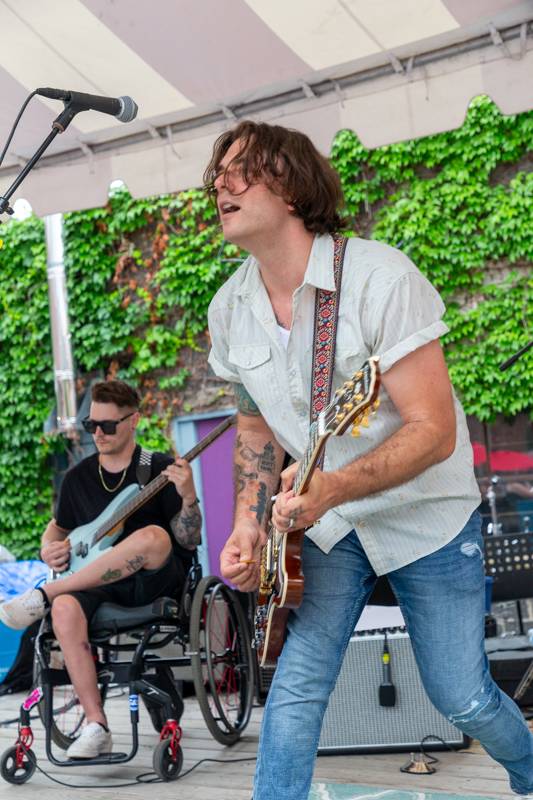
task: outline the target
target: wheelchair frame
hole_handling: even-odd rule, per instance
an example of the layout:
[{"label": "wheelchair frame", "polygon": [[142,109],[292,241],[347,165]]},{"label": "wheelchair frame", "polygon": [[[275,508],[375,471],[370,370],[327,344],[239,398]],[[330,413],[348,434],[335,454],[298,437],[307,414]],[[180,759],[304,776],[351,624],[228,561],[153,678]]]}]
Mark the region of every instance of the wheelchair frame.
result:
[{"label": "wheelchair frame", "polygon": [[[44,619],[35,643],[36,675],[39,684],[22,704],[17,742],[0,757],[0,773],[8,783],[21,784],[30,779],[36,768],[36,757],[31,748],[33,735],[30,724],[30,711],[36,704],[45,729],[45,751],[49,762],[60,767],[125,763],[133,759],[138,749],[139,698],[143,698],[159,736],[153,755],[153,769],[164,782],[179,777],[183,761],[180,720],[183,703],[174,683],[171,667],[191,666],[196,696],[208,728],[216,740],[225,745],[232,745],[238,740],[249,722],[254,694],[254,660],[251,648],[251,635],[248,621],[235,592],[214,575],[200,579],[201,570],[197,562],[192,565],[180,604],[169,598],[161,598],[139,609],[103,604],[93,619],[100,617],[99,630],[89,630],[89,641],[98,652],[95,663],[103,704],[110,685],[128,686],[132,742],[130,752],[104,754],[96,758],[61,760],[53,754],[52,744],[66,750],[81,726],[82,718],[73,731],[64,734],[57,725],[58,713],[80,704],[76,696],[64,707],[54,708],[54,688],[72,685],[66,669],[49,666],[50,654],[61,651],[55,640],[49,617]],[[157,650],[174,641],[184,646],[184,656],[160,658],[146,649]],[[138,641],[127,643],[111,642],[109,638],[125,632]],[[117,660],[113,657],[126,652],[134,653],[130,660]]]}]

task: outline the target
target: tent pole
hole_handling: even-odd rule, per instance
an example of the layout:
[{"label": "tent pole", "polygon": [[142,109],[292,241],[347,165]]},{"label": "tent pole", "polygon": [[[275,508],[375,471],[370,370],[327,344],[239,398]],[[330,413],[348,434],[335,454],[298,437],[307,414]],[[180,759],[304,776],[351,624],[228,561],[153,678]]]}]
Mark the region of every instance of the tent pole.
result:
[{"label": "tent pole", "polygon": [[57,431],[76,436],[76,412],[77,408],[74,369],[72,356],[64,257],[63,234],[63,216],[59,212],[44,217],[47,253],[47,271],[52,342],[57,416]]}]

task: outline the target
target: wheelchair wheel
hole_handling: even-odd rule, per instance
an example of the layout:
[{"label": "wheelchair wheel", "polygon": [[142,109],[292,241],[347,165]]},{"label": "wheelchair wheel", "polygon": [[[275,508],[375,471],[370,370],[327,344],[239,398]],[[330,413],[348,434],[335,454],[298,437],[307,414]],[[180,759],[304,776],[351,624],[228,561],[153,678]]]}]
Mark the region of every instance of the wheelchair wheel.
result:
[{"label": "wheelchair wheel", "polygon": [[253,699],[253,673],[250,631],[245,615],[234,592],[217,577],[211,575],[201,580],[194,595],[190,621],[190,643],[192,672],[196,696],[208,728],[216,740],[225,745],[232,745],[238,740],[249,721]]},{"label": "wheelchair wheel", "polygon": [[174,780],[179,776],[183,765],[183,752],[180,746],[177,746],[176,759],[173,760],[169,739],[166,739],[159,742],[154,749],[153,758],[153,767],[154,771],[162,780],[166,782]]},{"label": "wheelchair wheel", "polygon": [[35,755],[31,749],[26,750],[23,755],[21,766],[17,767],[17,748],[15,745],[4,752],[0,760],[0,774],[5,781],[12,784],[20,785],[28,781],[34,773],[36,768],[36,759]]},{"label": "wheelchair wheel", "polygon": [[[52,687],[52,703],[53,711],[52,715],[51,738],[54,744],[62,750],[67,750],[79,735],[85,719],[85,714],[73,686],[71,684]],[[62,654],[59,650],[52,649],[50,653],[50,667],[57,669],[64,669],[64,662]],[[39,662],[35,658],[33,672],[33,686],[41,686],[41,668]],[[39,702],[37,708],[41,722],[45,727],[45,703],[44,699]],[[107,683],[98,683],[102,706],[105,702],[108,687]]]}]

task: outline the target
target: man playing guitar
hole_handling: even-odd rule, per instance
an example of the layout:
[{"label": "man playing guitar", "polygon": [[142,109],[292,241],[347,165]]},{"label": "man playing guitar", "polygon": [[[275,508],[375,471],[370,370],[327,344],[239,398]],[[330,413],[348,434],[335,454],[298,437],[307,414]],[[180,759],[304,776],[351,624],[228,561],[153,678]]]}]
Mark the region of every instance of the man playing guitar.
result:
[{"label": "man playing guitar", "polygon": [[91,758],[112,750],[112,741],[99,694],[95,669],[88,637],[88,625],[97,608],[105,601],[131,607],[144,605],[162,596],[176,597],[184,581],[193,551],[200,542],[202,520],[190,465],[184,459],[153,453],[151,459],[151,478],[161,473],[167,476],[169,483],[125,521],[123,531],[114,546],[75,573],[60,577],[70,564],[69,532],[95,519],[124,487],[138,482],[137,471],[141,448],[135,441],[135,431],[140,418],[139,397],[135,389],[121,381],[113,380],[94,384],[90,415],[83,423],[86,430],[92,434],[98,451],[70,469],[63,480],[55,516],[48,525],[42,537],[41,557],[59,576],[39,589],[32,589],[0,606],[0,620],[11,628],[23,628],[46,614],[50,607],[54,632],[61,647],[70,677],[86,716],[87,724],[66,753],[70,758]]},{"label": "man playing guitar", "polygon": [[[379,574],[387,574],[402,609],[424,685],[433,704],[456,726],[479,741],[509,773],[513,790],[524,795],[533,791],[533,738],[515,704],[493,683],[484,652],[484,571],[477,488],[465,415],[451,387],[439,339],[448,330],[442,319],[444,306],[435,289],[403,253],[382,243],[352,237],[347,240],[340,296],[333,388],[348,380],[363,361],[378,355],[382,378],[380,412],[360,440],[340,435],[327,441],[324,470],[316,469],[304,494],[292,491],[297,464],[285,469],[271,518],[278,532],[305,529],[302,558],[304,581],[303,601],[289,613],[286,637],[265,708],[254,786],[254,800],[307,800],[322,720],[352,632]],[[236,499],[234,527],[221,556],[221,574],[246,592],[258,587],[260,547],[265,541],[270,497],[276,490],[285,450],[297,461],[304,455],[309,431],[315,297],[317,290],[335,291],[333,266],[334,238],[341,226],[337,210],[343,197],[337,175],[304,134],[279,127],[245,120],[219,137],[204,179],[216,196],[224,237],[252,254],[216,294],[209,310],[212,367],[219,376],[235,383],[239,415],[234,455]]]}]

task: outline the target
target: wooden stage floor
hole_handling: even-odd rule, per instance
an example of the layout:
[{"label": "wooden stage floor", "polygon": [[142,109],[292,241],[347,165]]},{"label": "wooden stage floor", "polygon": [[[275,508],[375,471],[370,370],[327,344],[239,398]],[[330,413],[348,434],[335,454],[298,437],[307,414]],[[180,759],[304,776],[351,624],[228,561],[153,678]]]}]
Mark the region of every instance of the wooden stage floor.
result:
[{"label": "wooden stage floor", "polygon": [[[85,784],[95,788],[75,789],[55,784],[39,771],[23,786],[13,786],[0,780],[0,799],[5,800],[87,800],[107,800],[114,796],[125,798],[146,798],[152,793],[160,800],[250,800],[255,757],[262,711],[260,707],[254,709],[249,726],[238,743],[229,749],[215,741],[207,729],[195,698],[188,698],[182,721],[183,731],[184,772],[203,758],[221,759],[225,764],[204,762],[188,775],[174,782],[157,784],[151,789],[149,785],[141,784],[120,788],[116,785],[133,781],[138,774],[151,772],[153,746],[159,741],[144,706],[140,706],[139,751],[135,759],[127,764],[108,767],[75,768],[63,769],[49,765],[44,754],[44,733],[39,719],[32,722],[36,740],[33,748],[38,758],[38,765],[53,777],[70,785]],[[394,800],[397,789],[399,798],[411,797],[415,800],[433,800],[432,792],[464,796],[472,795],[484,798],[512,798],[504,770],[487,756],[476,742],[466,751],[437,753],[439,760],[436,774],[420,776],[401,773],[400,769],[408,756],[404,753],[377,755],[326,756],[318,758],[315,773],[318,796],[327,797],[319,787],[329,783],[387,788],[386,800]],[[127,695],[118,696],[118,690],[106,703],[116,750],[127,751],[130,744],[130,728]],[[5,725],[1,722],[17,716],[23,694],[0,697],[0,753],[14,744],[16,737],[16,724]],[[236,759],[250,760],[231,763]]]}]

